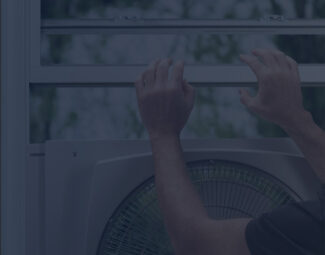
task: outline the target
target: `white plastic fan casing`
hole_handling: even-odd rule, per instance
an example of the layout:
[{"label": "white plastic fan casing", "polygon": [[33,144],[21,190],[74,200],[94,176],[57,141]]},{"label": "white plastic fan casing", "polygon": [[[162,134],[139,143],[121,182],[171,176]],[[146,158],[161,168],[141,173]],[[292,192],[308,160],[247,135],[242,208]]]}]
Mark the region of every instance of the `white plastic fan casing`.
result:
[{"label": "white plastic fan casing", "polygon": [[[140,184],[153,175],[153,165],[149,141],[101,141],[79,142],[47,142],[45,149],[44,202],[44,250],[46,255],[68,254],[95,255],[105,226],[115,210],[125,197]],[[291,194],[304,200],[316,199],[319,185],[318,180],[308,164],[294,144],[288,139],[237,139],[233,140],[183,140],[184,155],[187,162],[202,160],[223,160],[237,162],[254,167],[271,174],[284,183],[292,190]]]}]

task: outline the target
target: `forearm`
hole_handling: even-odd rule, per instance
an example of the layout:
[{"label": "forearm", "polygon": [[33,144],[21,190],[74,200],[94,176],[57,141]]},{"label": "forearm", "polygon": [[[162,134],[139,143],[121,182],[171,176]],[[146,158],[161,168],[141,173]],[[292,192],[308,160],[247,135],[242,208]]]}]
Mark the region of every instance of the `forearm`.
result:
[{"label": "forearm", "polygon": [[306,112],[302,115],[299,118],[295,123],[289,127],[284,127],[285,132],[286,131],[299,147],[312,168],[320,179],[322,183],[325,183],[325,132],[315,124],[310,113]]},{"label": "forearm", "polygon": [[161,208],[165,223],[173,244],[175,248],[182,249],[181,244],[188,245],[188,243],[195,234],[196,224],[202,219],[207,219],[208,217],[205,209],[194,187],[191,182],[187,171],[179,138],[176,136],[151,140],[155,167],[155,178],[159,204]]}]

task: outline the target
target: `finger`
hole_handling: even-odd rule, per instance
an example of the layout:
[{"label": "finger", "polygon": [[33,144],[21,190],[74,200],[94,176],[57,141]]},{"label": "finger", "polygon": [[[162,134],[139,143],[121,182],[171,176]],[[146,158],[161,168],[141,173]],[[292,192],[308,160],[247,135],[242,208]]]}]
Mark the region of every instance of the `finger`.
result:
[{"label": "finger", "polygon": [[257,57],[261,58],[262,61],[267,67],[272,68],[278,67],[277,61],[276,60],[270,50],[258,49],[256,49],[252,51],[253,55],[257,56]]},{"label": "finger", "polygon": [[161,61],[159,65],[158,66],[157,71],[157,75],[156,79],[157,83],[161,84],[165,84],[168,80],[169,69],[172,63],[172,60],[170,59],[166,59],[162,61]]},{"label": "finger", "polygon": [[157,70],[159,65],[161,61],[160,59],[155,60],[157,61],[152,62],[152,65],[151,63],[153,70],[154,68],[154,80],[156,80],[157,76]]},{"label": "finger", "polygon": [[182,61],[180,61],[175,64],[171,78],[171,84],[173,84],[175,86],[181,87],[183,81],[184,67],[184,62]]},{"label": "finger", "polygon": [[288,64],[288,62],[286,58],[286,55],[282,52],[278,50],[274,49],[275,50],[271,50],[272,53],[278,64],[281,69],[285,68],[286,69],[290,68]]},{"label": "finger", "polygon": [[250,55],[246,55],[242,54],[241,56],[240,54],[240,59],[250,67],[257,77],[257,78],[261,77],[262,73],[266,68],[266,66],[262,63],[261,63],[257,57]]},{"label": "finger", "polygon": [[186,81],[188,80],[183,80],[182,85],[183,85],[183,89],[185,97],[186,100],[191,107],[193,107],[195,99],[195,89]]},{"label": "finger", "polygon": [[296,83],[294,84],[300,84],[301,81],[300,76],[299,67],[297,63],[294,59],[289,56],[286,56],[288,64],[290,67],[290,69],[296,80]]},{"label": "finger", "polygon": [[246,107],[250,109],[253,103],[253,99],[255,99],[251,96],[250,96],[249,92],[245,89],[241,89],[239,90],[241,103],[246,106]]},{"label": "finger", "polygon": [[292,70],[297,72],[298,74],[299,72],[299,70],[297,62],[292,58],[290,56],[286,56],[287,61],[291,69]]},{"label": "finger", "polygon": [[156,60],[149,65],[147,70],[145,71],[143,76],[145,87],[149,88],[154,86],[156,78],[156,69],[158,60]]}]

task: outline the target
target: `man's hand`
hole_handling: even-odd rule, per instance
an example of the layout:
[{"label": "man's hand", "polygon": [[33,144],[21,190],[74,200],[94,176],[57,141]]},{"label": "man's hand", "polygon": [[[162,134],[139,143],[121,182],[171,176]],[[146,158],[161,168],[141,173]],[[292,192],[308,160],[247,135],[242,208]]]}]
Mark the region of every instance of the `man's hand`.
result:
[{"label": "man's hand", "polygon": [[256,75],[259,83],[259,90],[256,97],[251,97],[246,90],[241,90],[241,99],[242,103],[255,113],[268,120],[273,122],[283,128],[296,143],[299,147],[312,167],[323,183],[325,183],[325,136],[324,131],[319,128],[314,122],[310,113],[303,109],[302,97],[300,85],[300,81],[297,63],[291,58],[276,50],[254,50],[253,55],[241,55],[242,61],[248,64]]},{"label": "man's hand", "polygon": [[251,97],[245,89],[240,90],[242,103],[248,107],[253,112],[259,115],[265,119],[279,125],[284,129],[296,127],[306,114],[306,112],[303,107],[299,73],[297,64],[294,60],[278,50],[262,50],[258,49],[253,51],[253,55],[241,55],[241,60],[249,65],[249,66],[257,76],[259,87],[258,93],[256,97]]},{"label": "man's hand", "polygon": [[135,83],[136,87],[139,108],[142,119],[151,139],[163,137],[178,136],[186,123],[193,107],[194,101],[194,89],[183,78],[184,66],[184,62],[178,62],[175,66],[169,80],[169,71],[172,61],[169,59],[161,61],[157,61],[151,64]]}]

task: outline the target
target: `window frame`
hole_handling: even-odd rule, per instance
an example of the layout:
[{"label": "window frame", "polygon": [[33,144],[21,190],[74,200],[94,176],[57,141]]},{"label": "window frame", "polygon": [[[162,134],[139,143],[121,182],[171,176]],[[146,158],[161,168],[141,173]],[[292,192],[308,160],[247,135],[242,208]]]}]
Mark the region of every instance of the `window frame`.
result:
[{"label": "window frame", "polygon": [[28,156],[27,147],[29,143],[28,110],[29,88],[29,71],[27,68],[29,64],[29,45],[30,27],[29,16],[30,14],[28,1],[14,0],[2,0],[1,3],[1,254],[7,255],[14,254],[26,255],[26,189],[27,161]]}]

